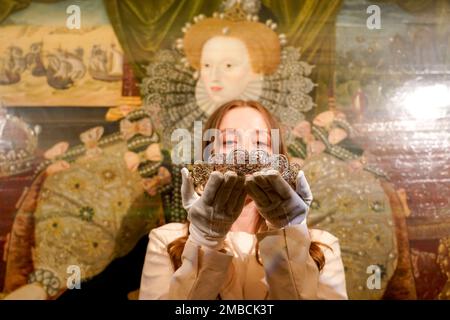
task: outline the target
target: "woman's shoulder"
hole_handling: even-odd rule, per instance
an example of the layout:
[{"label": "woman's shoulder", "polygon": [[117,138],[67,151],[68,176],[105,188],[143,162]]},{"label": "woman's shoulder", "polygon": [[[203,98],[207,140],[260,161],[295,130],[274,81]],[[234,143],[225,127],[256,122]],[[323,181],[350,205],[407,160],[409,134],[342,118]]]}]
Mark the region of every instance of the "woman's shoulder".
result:
[{"label": "woman's shoulder", "polygon": [[165,244],[169,243],[178,238],[187,235],[188,228],[186,223],[168,223],[159,227],[152,229],[149,234],[149,239],[157,239],[161,241]]},{"label": "woman's shoulder", "polygon": [[311,241],[318,242],[326,245],[332,248],[337,247],[339,247],[339,241],[337,237],[336,237],[332,234],[324,230],[316,229],[309,229],[310,233]]}]

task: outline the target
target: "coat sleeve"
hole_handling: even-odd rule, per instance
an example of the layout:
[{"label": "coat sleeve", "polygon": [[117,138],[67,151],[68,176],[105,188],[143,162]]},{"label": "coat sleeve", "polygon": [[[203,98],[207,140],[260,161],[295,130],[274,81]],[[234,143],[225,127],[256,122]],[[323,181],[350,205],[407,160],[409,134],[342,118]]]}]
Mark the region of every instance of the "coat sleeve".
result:
[{"label": "coat sleeve", "polygon": [[177,299],[181,300],[192,299],[216,299],[222,287],[229,278],[232,267],[232,254],[202,247],[195,244],[188,239],[182,254],[182,265],[174,272],[167,250],[167,245],[163,239],[156,230],[152,230],[150,234],[141,281],[139,299]]},{"label": "coat sleeve", "polygon": [[324,237],[320,241],[332,249],[320,246],[325,256],[325,267],[319,272],[317,266],[309,253],[309,249],[311,242],[311,237],[306,224],[298,224],[257,234],[260,248],[260,253],[264,267],[266,280],[269,291],[269,299],[347,299],[345,276],[337,239],[328,233],[329,237]]}]

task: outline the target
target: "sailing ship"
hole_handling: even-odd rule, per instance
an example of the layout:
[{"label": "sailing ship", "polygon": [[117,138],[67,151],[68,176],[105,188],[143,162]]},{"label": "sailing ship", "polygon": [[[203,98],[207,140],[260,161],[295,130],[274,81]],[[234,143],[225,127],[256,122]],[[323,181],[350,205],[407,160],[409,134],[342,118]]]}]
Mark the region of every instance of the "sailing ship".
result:
[{"label": "sailing ship", "polygon": [[123,67],[123,58],[122,53],[118,50],[114,44],[111,44],[110,50],[105,50],[99,45],[94,45],[91,51],[91,54],[89,62],[89,72],[92,77],[97,80],[110,82],[113,81],[119,81],[122,79]]},{"label": "sailing ship", "polygon": [[68,89],[78,80],[84,76],[86,72],[86,67],[84,64],[82,59],[83,55],[83,49],[81,48],[76,49],[74,53],[63,50],[59,48],[56,53],[47,55],[48,62],[47,73],[47,83],[54,88],[59,89]]},{"label": "sailing ship", "polygon": [[43,42],[35,42],[30,45],[30,52],[26,54],[25,58],[28,70],[29,69],[31,69],[31,74],[36,77],[46,76],[46,69],[43,62],[42,58],[42,54]]},{"label": "sailing ship", "polygon": [[0,57],[0,85],[9,85],[17,83],[21,80],[21,74],[25,71],[26,67],[26,63],[25,58],[23,54],[23,50],[16,46],[12,46],[7,49],[7,53],[6,57]]}]

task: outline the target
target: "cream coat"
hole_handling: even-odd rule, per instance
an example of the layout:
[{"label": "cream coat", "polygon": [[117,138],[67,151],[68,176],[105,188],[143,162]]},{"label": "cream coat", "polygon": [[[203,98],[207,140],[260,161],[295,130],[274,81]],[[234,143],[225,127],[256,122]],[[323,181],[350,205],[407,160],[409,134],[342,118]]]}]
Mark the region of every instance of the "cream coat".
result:
[{"label": "cream coat", "polygon": [[[151,231],[142,275],[139,299],[216,299],[220,293],[220,299],[347,299],[345,277],[338,239],[329,233],[321,230],[308,230],[306,223],[286,227],[282,229],[263,232],[256,235],[243,232],[229,232],[225,240],[226,253],[198,246],[188,239],[182,255],[182,265],[175,273],[166,249],[169,243],[187,233],[187,225],[179,223],[169,223]],[[332,249],[321,246],[326,262],[320,273],[315,263],[309,254],[310,241],[317,241],[327,245]],[[259,240],[259,253],[264,265],[257,264],[255,254],[255,244]]]}]

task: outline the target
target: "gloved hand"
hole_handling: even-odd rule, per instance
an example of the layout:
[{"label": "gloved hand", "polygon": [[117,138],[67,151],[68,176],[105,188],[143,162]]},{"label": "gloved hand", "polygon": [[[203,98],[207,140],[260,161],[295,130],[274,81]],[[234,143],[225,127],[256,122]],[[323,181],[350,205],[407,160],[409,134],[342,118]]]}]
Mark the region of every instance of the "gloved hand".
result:
[{"label": "gloved hand", "polygon": [[193,181],[193,180],[187,168],[182,168],[181,171],[182,179],[181,192],[182,202],[183,208],[188,212],[190,208],[195,201],[201,197],[195,192]]},{"label": "gloved hand", "polygon": [[269,228],[282,228],[289,225],[300,224],[305,219],[313,198],[310,188],[303,171],[299,171],[296,181],[296,190],[293,190],[291,186],[285,181],[277,170],[268,170],[254,173],[246,179],[246,189],[251,198],[255,201],[256,206],[261,215],[265,218]]},{"label": "gloved hand", "polygon": [[214,249],[222,249],[223,241],[234,222],[242,211],[246,194],[245,187],[245,178],[237,175],[235,172],[227,172],[223,174],[217,171],[212,172],[201,196],[196,193],[188,170],[184,167],[181,171],[182,175],[182,196],[183,206],[187,209],[188,213],[190,240],[199,245],[205,246]]}]

